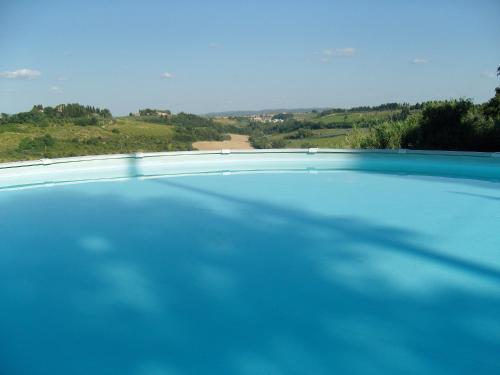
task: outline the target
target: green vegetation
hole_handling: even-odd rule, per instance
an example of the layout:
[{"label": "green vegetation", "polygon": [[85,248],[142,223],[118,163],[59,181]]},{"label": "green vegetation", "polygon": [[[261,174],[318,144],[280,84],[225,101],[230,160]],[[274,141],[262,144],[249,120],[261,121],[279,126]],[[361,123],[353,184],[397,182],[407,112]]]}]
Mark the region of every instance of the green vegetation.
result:
[{"label": "green vegetation", "polygon": [[361,129],[360,132],[388,121],[398,120],[407,118],[412,110],[406,105],[400,105],[398,109],[388,110],[386,106],[374,107],[364,107],[358,112],[350,110],[335,110],[330,111],[302,113],[295,113],[292,117],[288,116],[283,122],[276,123],[272,122],[251,122],[246,128],[250,136],[250,141],[254,148],[278,148],[282,147],[299,148],[313,147],[334,148],[348,147],[346,137],[355,129]]},{"label": "green vegetation", "polygon": [[255,148],[285,147],[294,148],[320,147],[325,148],[395,148],[478,151],[500,151],[500,88],[496,88],[495,96],[485,104],[475,105],[471,100],[465,99],[419,103],[414,105],[390,103],[374,107],[359,107],[348,109],[333,108],[319,112],[313,111],[306,113],[294,113],[293,117],[287,116],[282,123],[264,122],[252,122],[246,127],[250,136],[250,141]]},{"label": "green vegetation", "polygon": [[58,123],[49,122],[47,126],[42,128],[37,125],[30,123],[0,126],[0,162],[18,160],[24,160],[73,156],[102,154],[159,151],[190,150],[192,145],[188,142],[182,142],[175,139],[173,126],[163,126],[145,123],[138,120],[117,119],[104,126],[79,126],[70,122]]},{"label": "green vegetation", "polygon": [[55,139],[53,138],[48,133],[43,136],[31,138],[24,138],[19,142],[18,150],[23,151],[31,150],[32,151],[38,151],[38,152],[42,151],[46,152],[48,147],[52,147],[55,143]]},{"label": "green vegetation", "polygon": [[250,137],[251,144],[256,148],[309,148],[313,147],[332,148],[340,148],[345,147],[346,136],[353,130],[349,129],[317,129],[313,130],[305,128],[301,128],[296,131],[285,133],[276,133],[266,135],[262,133],[258,133],[254,132]]},{"label": "green vegetation", "polygon": [[303,138],[291,138],[287,142],[286,147],[295,148],[309,148],[313,147],[326,148],[342,148],[346,146],[346,137],[351,131],[351,129],[328,129],[324,130],[313,130],[311,134]]},{"label": "green vegetation", "polygon": [[356,130],[349,135],[347,142],[350,147],[359,148],[399,148],[449,150],[476,151],[500,151],[500,88],[496,88],[496,96],[484,105],[475,105],[469,100],[464,99],[426,103],[421,111],[401,120],[388,121],[371,128],[366,132]]},{"label": "green vegetation", "polygon": [[273,120],[286,120],[291,119],[295,116],[293,114],[289,113],[280,113],[273,116],[272,117]]},{"label": "green vegetation", "polygon": [[31,111],[12,115],[0,114],[0,162],[8,161],[96,154],[190,150],[194,141],[221,141],[229,139],[228,133],[247,134],[254,148],[307,148],[311,147],[334,148],[395,148],[482,151],[500,151],[500,86],[495,91],[495,96],[486,103],[477,106],[468,99],[436,101],[413,105],[390,103],[374,107],[360,107],[348,109],[333,108],[328,110],[274,114],[269,122],[253,121],[251,117],[237,116],[217,118],[209,118],[186,113],[173,114],[167,110],[145,109],[139,111],[140,116],[113,118],[109,110],[76,104],[63,104],[53,107],[34,106]]},{"label": "green vegetation", "polygon": [[193,142],[201,140],[227,140],[226,128],[230,130],[234,125],[219,124],[198,116],[187,114],[172,116],[173,122],[162,116],[126,117],[113,119],[108,110],[74,104],[51,107],[34,106],[31,111],[12,115],[1,114],[0,123],[0,162],[98,154],[191,150]]},{"label": "green vegetation", "polygon": [[377,106],[366,106],[354,107],[349,109],[335,108],[330,109],[320,112],[320,116],[327,116],[332,114],[345,113],[358,113],[369,112],[392,111],[399,110],[410,105],[406,104],[392,103],[387,103]]},{"label": "green vegetation", "polygon": [[66,121],[70,121],[77,125],[83,126],[103,124],[110,120],[112,116],[109,110],[91,106],[83,106],[79,104],[61,104],[55,107],[45,107],[38,105],[33,106],[32,110],[28,112],[24,112],[13,115],[3,114],[0,118],[0,125],[11,124],[24,124],[28,123],[40,126],[48,126],[49,123],[63,123]]},{"label": "green vegetation", "polygon": [[164,110],[152,109],[146,108],[148,109],[140,109],[139,111],[139,115],[142,116],[156,116],[160,115],[167,116],[171,115],[171,111],[169,110]]}]

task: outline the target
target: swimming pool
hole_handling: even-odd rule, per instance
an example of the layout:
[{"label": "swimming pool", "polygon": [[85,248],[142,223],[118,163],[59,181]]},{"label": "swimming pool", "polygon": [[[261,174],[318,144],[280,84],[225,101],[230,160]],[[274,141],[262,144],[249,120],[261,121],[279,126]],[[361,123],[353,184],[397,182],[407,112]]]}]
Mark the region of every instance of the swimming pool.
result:
[{"label": "swimming pool", "polygon": [[47,160],[0,165],[0,373],[5,374],[365,374],[500,374],[500,159],[497,154],[400,152],[355,152],[332,150],[284,150],[280,151],[143,154]]}]

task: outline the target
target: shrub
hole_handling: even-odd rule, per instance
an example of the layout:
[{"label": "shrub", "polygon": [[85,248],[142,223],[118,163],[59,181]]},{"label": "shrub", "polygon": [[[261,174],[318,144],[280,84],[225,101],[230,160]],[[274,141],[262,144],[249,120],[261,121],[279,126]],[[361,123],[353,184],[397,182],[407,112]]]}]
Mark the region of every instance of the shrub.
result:
[{"label": "shrub", "polygon": [[295,133],[287,137],[289,139],[300,139],[309,138],[314,136],[314,134],[311,129],[307,129],[301,128],[303,129],[300,129]]},{"label": "shrub", "polygon": [[259,149],[264,149],[271,148],[272,146],[271,142],[263,133],[259,132],[256,132],[249,136],[249,141],[254,148]]},{"label": "shrub", "polygon": [[278,140],[273,140],[271,143],[271,148],[285,148],[286,146],[286,141],[282,139],[276,139]]},{"label": "shrub", "polygon": [[80,126],[94,126],[98,125],[99,121],[97,117],[93,116],[88,116],[90,117],[82,117],[73,119],[74,124]]},{"label": "shrub", "polygon": [[23,138],[18,145],[18,149],[22,151],[46,151],[48,147],[53,146],[57,141],[50,135],[46,134],[46,135],[40,137],[30,138]]},{"label": "shrub", "polygon": [[309,142],[306,142],[302,143],[300,147],[305,149],[312,148],[318,147],[317,146],[317,145],[313,143]]},{"label": "shrub", "polygon": [[362,131],[356,128],[348,135],[347,142],[351,147],[358,148],[384,148],[397,149],[402,147],[403,141],[408,133],[415,125],[415,119],[410,120],[393,122],[385,122],[369,129],[368,133]]},{"label": "shrub", "polygon": [[425,105],[421,115],[420,126],[407,133],[403,143],[417,148],[424,149],[461,150],[470,148],[470,144],[474,134],[474,123],[470,121],[464,121],[468,113],[473,107],[473,103],[469,100],[460,99],[458,100],[439,102],[432,102]]},{"label": "shrub", "polygon": [[497,90],[495,97],[483,106],[477,106],[467,99],[424,103],[421,114],[413,115],[402,121],[389,121],[373,127],[366,134],[356,129],[348,136],[348,143],[351,147],[360,148],[402,148],[475,151],[500,151],[500,121],[498,117],[500,104],[500,90]]}]

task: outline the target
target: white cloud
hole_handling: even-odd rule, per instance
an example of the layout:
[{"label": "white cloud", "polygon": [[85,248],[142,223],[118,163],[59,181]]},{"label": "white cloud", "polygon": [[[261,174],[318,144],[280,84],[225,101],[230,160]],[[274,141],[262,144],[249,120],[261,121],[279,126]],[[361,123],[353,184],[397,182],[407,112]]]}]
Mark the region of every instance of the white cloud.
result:
[{"label": "white cloud", "polygon": [[69,79],[63,76],[61,76],[56,79],[59,81],[66,81]]},{"label": "white cloud", "polygon": [[174,75],[172,73],[168,72],[163,72],[165,73],[161,73],[160,76],[161,78],[168,79],[174,78]]},{"label": "white cloud", "polygon": [[51,86],[50,89],[52,92],[59,94],[63,92],[61,88],[57,86]]},{"label": "white cloud", "polygon": [[354,48],[350,47],[345,47],[347,48],[340,48],[335,50],[335,55],[337,56],[350,57],[354,56],[354,54],[358,51]]},{"label": "white cloud", "polygon": [[0,77],[4,78],[13,79],[29,79],[29,80],[38,78],[41,74],[41,72],[37,70],[27,69],[19,69],[17,70],[0,72]]},{"label": "white cloud", "polygon": [[330,48],[322,50],[319,54],[322,55],[321,62],[329,62],[331,57],[352,57],[356,54],[357,50],[355,48],[351,47],[345,47],[347,48],[342,48],[330,49]]},{"label": "white cloud", "polygon": [[412,64],[426,64],[430,61],[428,59],[424,58],[414,58],[412,62],[414,63]]}]

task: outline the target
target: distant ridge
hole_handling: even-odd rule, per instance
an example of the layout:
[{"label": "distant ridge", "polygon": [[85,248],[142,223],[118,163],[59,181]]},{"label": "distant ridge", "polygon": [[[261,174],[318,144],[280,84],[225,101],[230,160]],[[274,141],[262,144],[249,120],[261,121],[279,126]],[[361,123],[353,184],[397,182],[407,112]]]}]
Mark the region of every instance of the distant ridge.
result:
[{"label": "distant ridge", "polygon": [[275,113],[299,113],[310,112],[313,110],[319,111],[318,112],[329,109],[329,107],[315,107],[313,108],[279,108],[273,109],[251,110],[237,110],[229,111],[213,112],[207,113],[204,115],[210,117],[231,116],[247,116],[264,114]]}]

